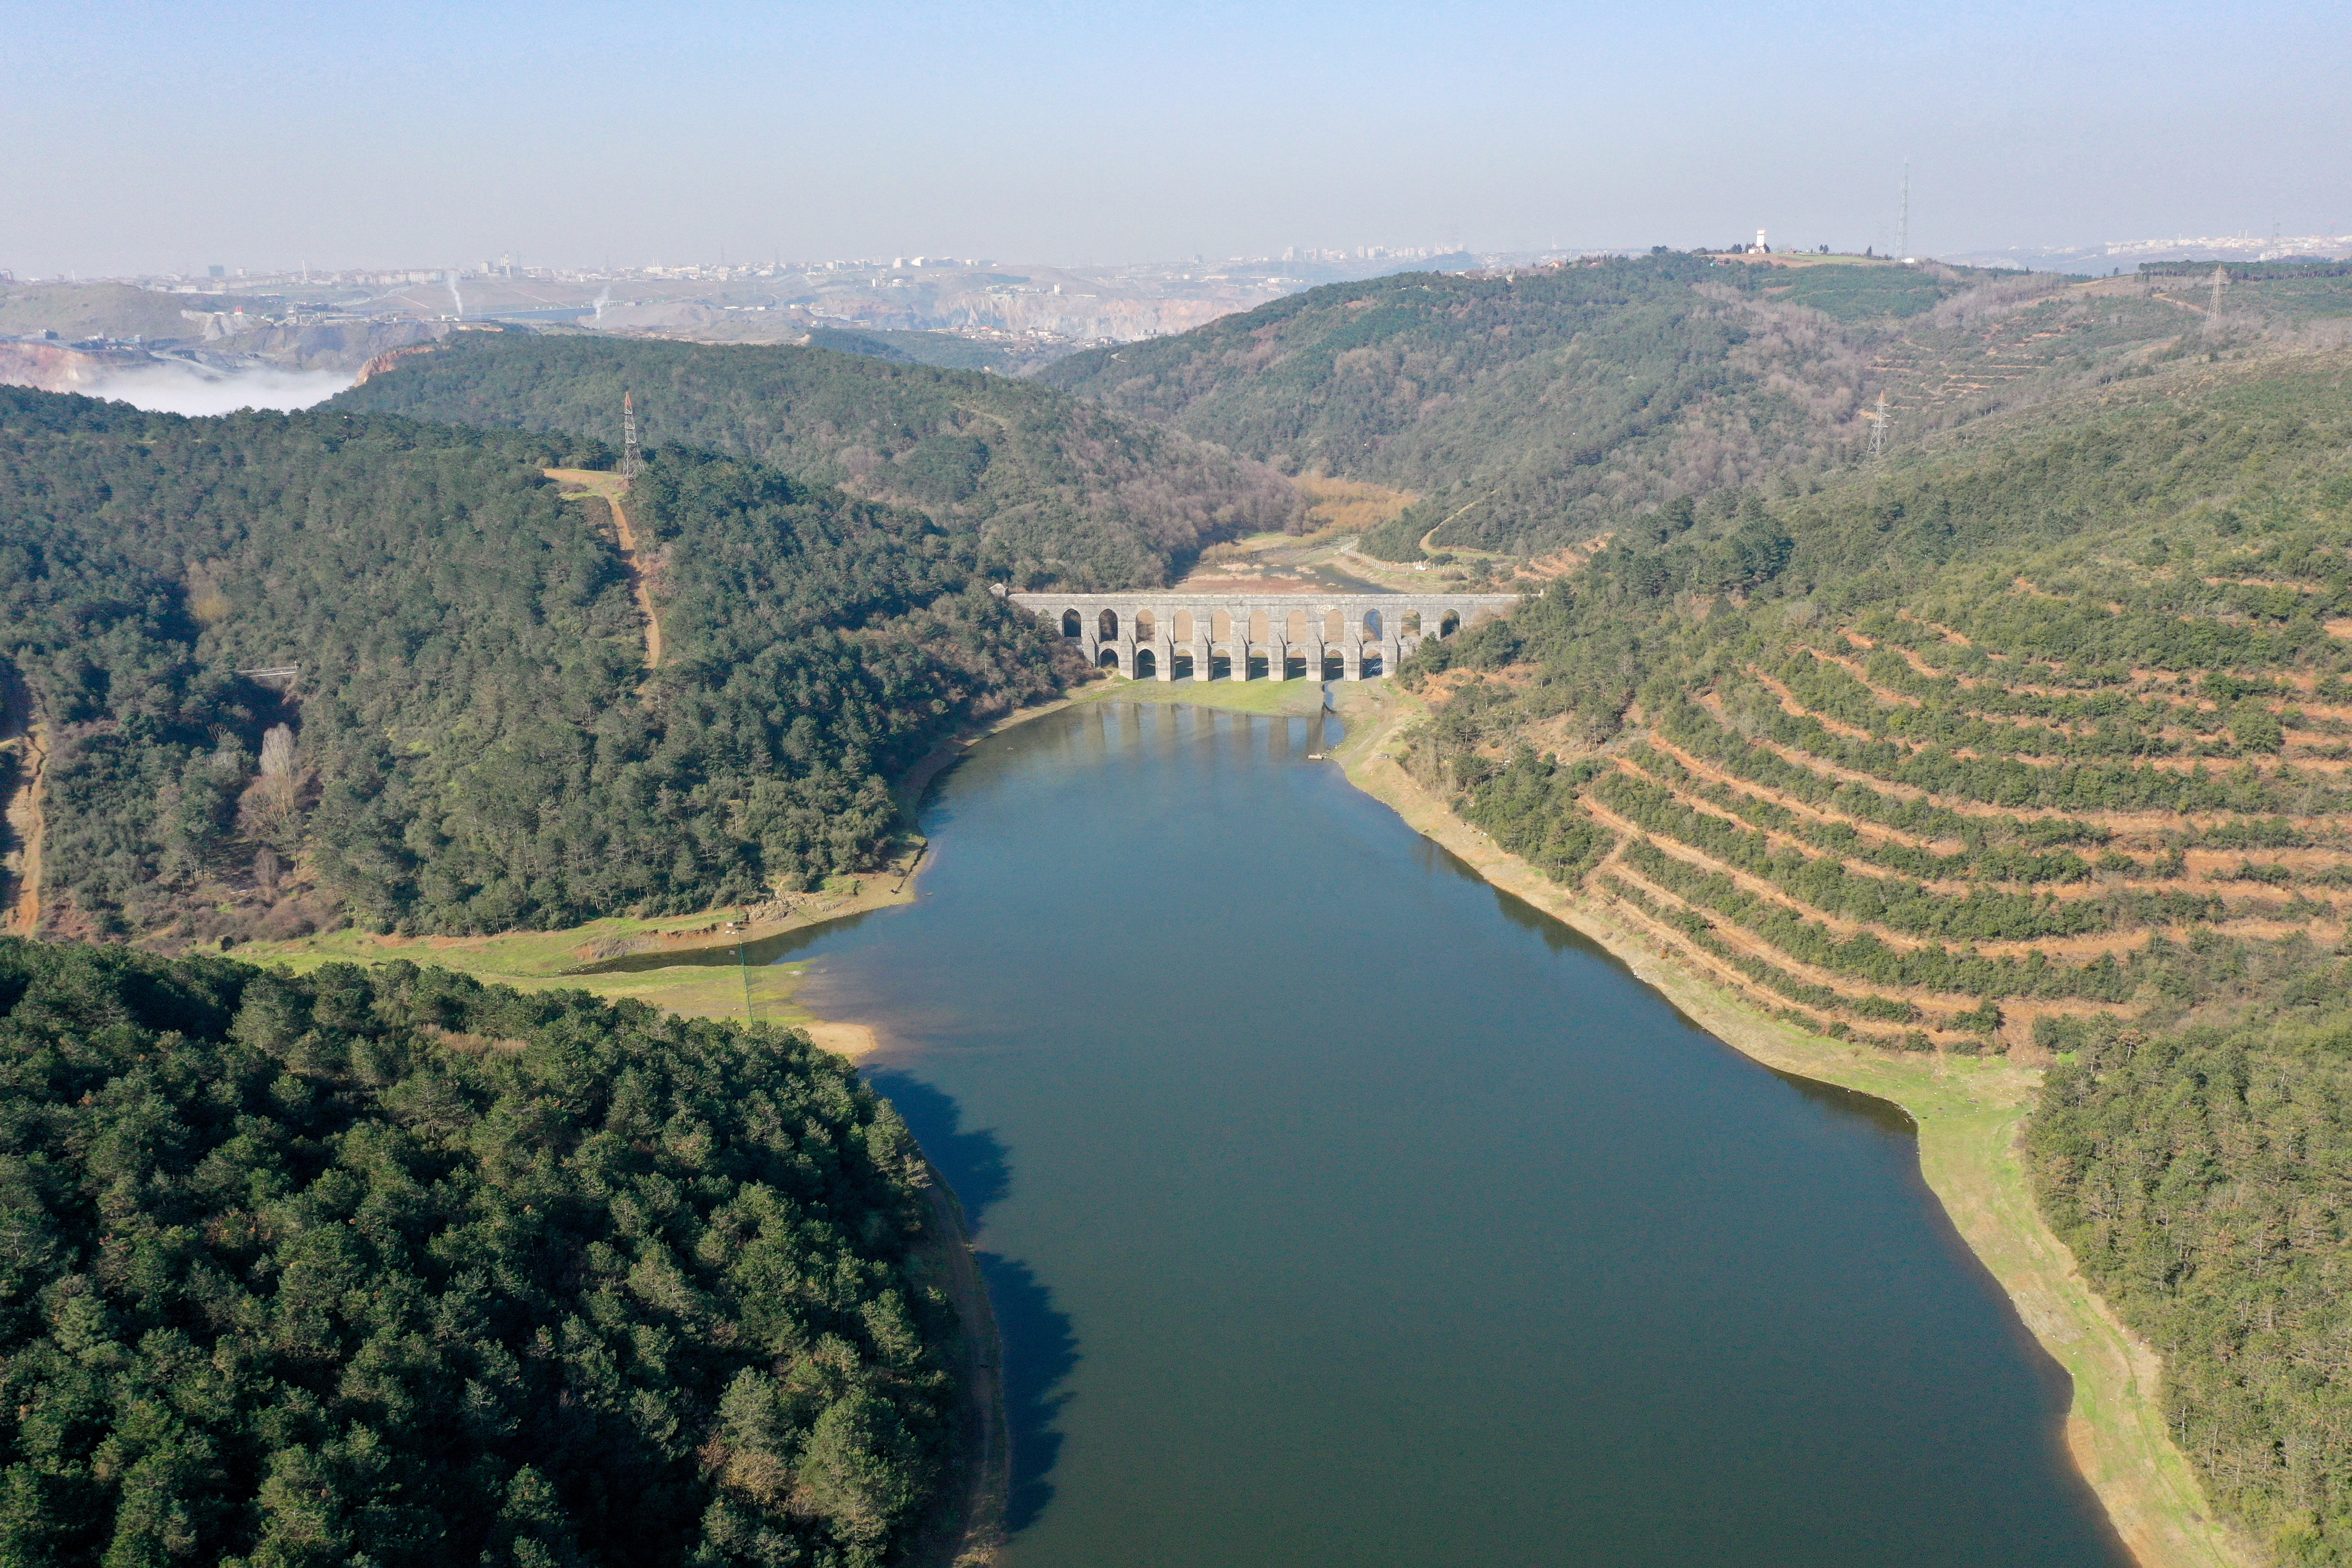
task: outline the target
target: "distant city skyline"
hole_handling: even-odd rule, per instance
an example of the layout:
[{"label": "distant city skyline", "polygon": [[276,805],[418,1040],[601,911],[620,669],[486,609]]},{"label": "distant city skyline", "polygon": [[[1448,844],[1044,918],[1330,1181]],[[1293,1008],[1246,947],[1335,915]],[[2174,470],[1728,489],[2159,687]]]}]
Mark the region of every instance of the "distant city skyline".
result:
[{"label": "distant city skyline", "polygon": [[219,18],[95,0],[18,16],[0,52],[12,81],[0,128],[30,155],[0,167],[0,267],[21,276],[468,265],[507,252],[543,268],[942,254],[1073,265],[1458,244],[1480,252],[1733,244],[1762,226],[1792,246],[1891,247],[1904,161],[1913,163],[1912,251],[1949,255],[2085,249],[2112,236],[2352,234],[2352,155],[2336,85],[2352,72],[2352,38],[2319,7],[2252,0],[2220,14],[2165,0],[2116,20],[2022,4],[1601,6],[1110,5],[735,7],[686,5],[304,6],[268,0]]}]

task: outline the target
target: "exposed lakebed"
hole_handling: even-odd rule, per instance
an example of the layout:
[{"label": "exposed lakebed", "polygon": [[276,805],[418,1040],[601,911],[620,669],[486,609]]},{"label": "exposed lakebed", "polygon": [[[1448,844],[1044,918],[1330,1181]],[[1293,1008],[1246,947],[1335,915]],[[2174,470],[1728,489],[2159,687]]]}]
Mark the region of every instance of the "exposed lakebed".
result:
[{"label": "exposed lakebed", "polygon": [[1322,722],[1111,702],[1064,710],[993,737],[946,779],[925,815],[934,850],[919,902],[789,938],[790,956],[816,961],[806,999],[819,1015],[872,1022],[890,1043],[873,1067],[971,1214],[1004,1334],[1014,1448],[1013,1568],[1245,1564],[2121,1564],[2125,1560],[2059,1436],[2068,1391],[1921,1184],[1908,1121],[1887,1104],[1770,1072],[1726,1048],[1575,932],[1486,885],[1308,753],[1338,736]]}]

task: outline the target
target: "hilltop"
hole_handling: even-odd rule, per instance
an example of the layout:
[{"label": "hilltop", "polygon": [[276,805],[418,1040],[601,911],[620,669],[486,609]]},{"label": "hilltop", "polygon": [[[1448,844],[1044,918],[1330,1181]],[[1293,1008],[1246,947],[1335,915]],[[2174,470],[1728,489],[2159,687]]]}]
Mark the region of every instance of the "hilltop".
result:
[{"label": "hilltop", "polygon": [[137,334],[152,338],[177,338],[194,335],[180,312],[205,303],[200,297],[117,283],[60,284],[0,284],[0,336],[30,335],[51,331],[66,341],[96,337],[128,339]]},{"label": "hilltop", "polygon": [[[1412,274],[1318,289],[1172,338],[1076,354],[1040,372],[1041,380],[1295,470],[1312,469],[1419,492],[1428,499],[1370,546],[1390,559],[1415,559],[1418,536],[1435,527],[1439,542],[1533,552],[1598,532],[1621,510],[1739,482],[1780,468],[1828,465],[1858,448],[1867,361],[1833,319],[1771,302],[1758,269],[1674,256],[1507,274]],[[1910,284],[1899,268],[1853,269],[1862,277]]]},{"label": "hilltop", "polygon": [[1300,507],[1287,482],[1264,466],[1029,382],[803,347],[719,346],[486,333],[460,335],[437,352],[404,357],[335,400],[336,409],[389,412],[451,423],[566,434],[617,445],[624,392],[634,394],[643,438],[745,457],[812,483],[925,511],[940,524],[974,539],[986,570],[1024,586],[1056,582],[1077,588],[1151,587],[1168,583],[1202,547],[1221,538],[1286,527]]},{"label": "hilltop", "polygon": [[[1418,559],[1423,542],[1529,556],[1554,552],[1675,503],[1766,480],[1824,480],[1865,453],[1883,393],[1897,444],[1997,411],[2133,375],[2205,321],[2204,302],[2188,279],[2099,282],[1807,256],[1706,258],[1672,254],[1507,274],[1410,274],[1317,289],[1166,340],[1091,350],[1047,366],[1039,379],[1295,471],[1313,470],[1412,491],[1425,499],[1392,524],[1367,534],[1362,547],[1391,561]],[[2287,298],[2299,283],[2243,284],[2232,297],[2233,321],[2292,326],[2330,306]]]}]

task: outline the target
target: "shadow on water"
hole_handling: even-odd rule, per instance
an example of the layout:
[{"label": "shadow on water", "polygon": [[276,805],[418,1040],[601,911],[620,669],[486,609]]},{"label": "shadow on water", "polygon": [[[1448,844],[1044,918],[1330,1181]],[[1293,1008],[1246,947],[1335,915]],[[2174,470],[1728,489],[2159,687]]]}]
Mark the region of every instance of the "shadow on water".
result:
[{"label": "shadow on water", "polygon": [[1009,1171],[1003,1144],[990,1130],[961,1131],[961,1109],[953,1099],[932,1085],[902,1070],[878,1067],[865,1075],[871,1087],[892,1102],[919,1143],[934,1169],[945,1179],[962,1206],[969,1225],[977,1231],[986,1209],[1004,1195],[1009,1186]]},{"label": "shadow on water", "polygon": [[[1005,1529],[1016,1534],[1040,1517],[1055,1494],[1050,1478],[1065,1437],[1055,1423],[1070,1395],[1063,1385],[1079,1360],[1072,1319],[1055,1306],[1051,1291],[1024,1262],[977,1248],[974,1254],[987,1285],[1003,1349],[1003,1394],[1010,1441],[1011,1472]],[[903,1070],[878,1068],[867,1072],[867,1082],[895,1105],[932,1163],[957,1196],[972,1233],[981,1230],[984,1211],[1010,1189],[1010,1169],[1003,1144],[991,1130],[964,1130],[960,1105],[938,1088]]]}]

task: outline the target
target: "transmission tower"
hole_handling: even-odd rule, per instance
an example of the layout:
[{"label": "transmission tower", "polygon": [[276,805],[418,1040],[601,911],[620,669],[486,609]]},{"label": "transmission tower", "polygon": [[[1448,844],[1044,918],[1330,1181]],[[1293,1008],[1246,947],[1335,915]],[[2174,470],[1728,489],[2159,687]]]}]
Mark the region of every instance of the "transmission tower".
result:
[{"label": "transmission tower", "polygon": [[1883,455],[1889,421],[1885,393],[1883,389],[1878,395],[1875,411],[1865,411],[1864,416],[1872,421],[1868,452],[1868,458],[1875,458]]},{"label": "transmission tower", "polygon": [[1905,163],[1901,192],[1896,257],[1898,262],[1909,259],[1909,249],[1907,237],[1910,184],[1910,163],[1907,158]]},{"label": "transmission tower", "polygon": [[2209,335],[2219,331],[2224,296],[2228,277],[2225,265],[2218,264],[2210,280],[2210,295],[2205,330]]},{"label": "transmission tower", "polygon": [[621,471],[625,483],[633,483],[642,468],[632,395],[625,391],[624,403],[624,453]]}]

